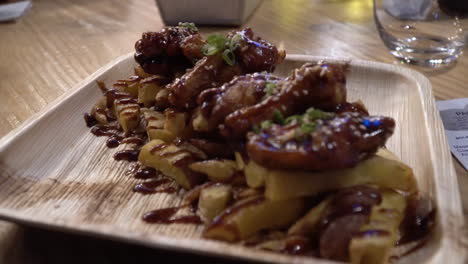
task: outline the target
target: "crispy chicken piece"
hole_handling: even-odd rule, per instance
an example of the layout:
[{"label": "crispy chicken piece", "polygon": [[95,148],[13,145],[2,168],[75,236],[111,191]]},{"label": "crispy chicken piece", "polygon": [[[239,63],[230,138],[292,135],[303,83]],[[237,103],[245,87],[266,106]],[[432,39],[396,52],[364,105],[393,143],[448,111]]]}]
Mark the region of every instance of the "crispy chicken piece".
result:
[{"label": "crispy chicken piece", "polygon": [[384,146],[387,140],[394,131],[395,123],[392,118],[379,116],[366,116],[356,112],[346,112],[327,119],[319,119],[308,122],[293,121],[285,125],[274,124],[269,128],[264,129],[258,134],[250,134],[248,139],[247,150],[250,157],[259,164],[269,168],[290,169],[323,170],[341,169],[355,166],[359,162],[374,154],[379,148]]},{"label": "crispy chicken piece", "polygon": [[253,125],[259,125],[263,120],[271,119],[276,111],[278,111],[285,116],[303,112],[306,108],[315,107],[324,110],[334,110],[338,105],[346,102],[346,90],[345,86],[346,80],[345,76],[346,66],[323,63],[314,64],[312,63],[307,63],[295,70],[292,75],[279,83],[280,91],[261,102],[255,105],[237,110],[226,117],[224,125],[221,129],[221,133],[227,137],[232,137],[241,138],[251,129]]},{"label": "crispy chicken piece", "polygon": [[205,89],[218,86],[217,77],[220,68],[226,67],[220,53],[206,57],[198,61],[194,67],[181,77],[176,79],[174,82],[168,85],[169,93],[169,102],[173,105],[181,109],[195,107],[195,100],[199,93]]},{"label": "crispy chicken piece", "polygon": [[259,103],[267,94],[269,92],[267,87],[273,89],[273,88],[281,78],[267,73],[255,73],[236,77],[231,81],[218,88],[213,88],[205,90],[198,97],[197,102],[201,107],[201,113],[206,120],[208,130],[213,130],[220,124],[224,122],[225,117],[231,113],[239,109]]},{"label": "crispy chicken piece", "polygon": [[196,35],[191,35],[182,40],[180,44],[181,49],[184,56],[191,61],[196,61],[200,59],[204,56],[202,52],[202,48],[205,43],[200,34],[194,34]]},{"label": "crispy chicken piece", "polygon": [[269,43],[257,36],[255,37],[253,32],[251,28],[246,28],[239,32],[235,32],[231,33],[231,37],[238,33],[241,37],[239,43],[239,47],[235,51],[237,57],[241,62],[242,65],[246,72],[257,72],[266,71],[271,72],[274,70],[276,65],[281,63],[285,56],[285,51],[280,51],[273,45]]},{"label": "crispy chicken piece", "polygon": [[156,74],[168,75],[178,71],[182,68],[185,69],[191,67],[195,59],[199,59],[203,56],[199,51],[204,44],[203,40],[196,29],[181,27],[165,27],[159,32],[146,32],[142,34],[142,38],[135,43],[135,59],[147,73]]},{"label": "crispy chicken piece", "polygon": [[194,67],[181,77],[168,86],[170,90],[169,101],[178,108],[189,109],[196,106],[196,98],[203,90],[214,87],[218,87],[223,84],[233,79],[233,77],[244,74],[262,71],[272,71],[276,65],[282,61],[285,55],[284,52],[279,52],[276,47],[257,37],[254,37],[251,29],[247,28],[239,32],[233,32],[229,34],[228,39],[230,42],[235,36],[237,40],[234,52],[235,56],[234,61],[238,62],[230,66],[223,58],[222,51],[206,57],[198,61]]}]

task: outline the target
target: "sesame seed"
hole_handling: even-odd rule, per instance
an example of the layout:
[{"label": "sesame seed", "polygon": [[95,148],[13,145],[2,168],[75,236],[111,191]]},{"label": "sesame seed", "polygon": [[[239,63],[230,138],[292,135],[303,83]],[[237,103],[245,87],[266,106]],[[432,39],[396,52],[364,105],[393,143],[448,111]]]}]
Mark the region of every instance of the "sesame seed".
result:
[{"label": "sesame seed", "polygon": [[299,93],[295,90],[294,92],[293,90],[293,95],[297,97],[299,97]]},{"label": "sesame seed", "polygon": [[356,131],[356,126],[352,124],[348,127],[350,127],[350,129],[354,131],[355,129]]},{"label": "sesame seed", "polygon": [[359,124],[359,128],[362,130],[366,130],[366,127],[365,126],[361,124],[360,126]]},{"label": "sesame seed", "polygon": [[306,95],[308,95],[309,91],[308,93],[308,90],[303,90],[303,94]]},{"label": "sesame seed", "polygon": [[333,150],[333,146],[334,147],[332,143],[328,143],[327,146],[327,148],[331,150],[332,148]]},{"label": "sesame seed", "polygon": [[286,106],[285,105],[281,105],[281,109],[284,111],[286,111]]},{"label": "sesame seed", "polygon": [[353,134],[357,137],[361,137],[362,136],[360,132],[357,130],[355,130]]}]

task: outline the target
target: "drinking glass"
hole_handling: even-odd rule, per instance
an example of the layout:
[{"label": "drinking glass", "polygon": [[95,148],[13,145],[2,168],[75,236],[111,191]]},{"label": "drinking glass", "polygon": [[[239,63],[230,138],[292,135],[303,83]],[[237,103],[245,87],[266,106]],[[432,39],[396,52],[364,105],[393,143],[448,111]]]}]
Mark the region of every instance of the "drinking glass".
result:
[{"label": "drinking glass", "polygon": [[374,20],[380,36],[385,45],[395,57],[407,63],[433,67],[442,66],[453,63],[462,52],[466,42],[468,6],[468,0],[374,0]]}]

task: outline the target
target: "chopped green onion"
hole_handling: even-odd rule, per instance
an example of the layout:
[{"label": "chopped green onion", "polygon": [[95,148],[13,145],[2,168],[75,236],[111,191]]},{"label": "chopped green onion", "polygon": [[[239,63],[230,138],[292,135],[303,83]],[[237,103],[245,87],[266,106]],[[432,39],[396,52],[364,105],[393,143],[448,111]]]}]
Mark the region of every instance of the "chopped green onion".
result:
[{"label": "chopped green onion", "polygon": [[293,116],[289,116],[287,119],[286,117],[285,124],[289,124],[291,122],[295,120],[299,122],[302,120],[303,116],[301,115],[291,115]]},{"label": "chopped green onion", "polygon": [[206,56],[214,55],[219,52],[222,52],[222,57],[228,65],[232,66],[236,63],[234,51],[239,46],[239,42],[243,36],[239,33],[229,39],[222,35],[218,34],[213,34],[208,36],[205,44],[202,48],[202,53]]},{"label": "chopped green onion", "polygon": [[235,63],[235,56],[233,52],[231,50],[227,49],[223,52],[222,56],[224,60],[228,65],[233,66]]},{"label": "chopped green onion", "polygon": [[260,126],[261,129],[264,130],[262,129],[267,129],[271,127],[273,124],[274,123],[270,120],[266,120],[262,122]]},{"label": "chopped green onion", "polygon": [[259,134],[261,131],[260,127],[257,125],[253,125],[252,129],[255,134]]},{"label": "chopped green onion", "polygon": [[313,108],[309,108],[306,112],[306,114],[309,118],[309,119],[313,120],[320,119],[328,119],[334,116],[333,115],[332,113],[325,112],[321,110]]},{"label": "chopped green onion", "polygon": [[266,93],[269,97],[270,96],[273,94],[276,87],[276,84],[274,83],[267,83],[266,86]]},{"label": "chopped green onion", "polygon": [[238,33],[234,35],[231,39],[229,43],[229,48],[233,53],[238,46],[239,46],[239,43],[242,38],[242,37],[241,33]]},{"label": "chopped green onion", "polygon": [[179,27],[183,27],[193,31],[198,32],[198,29],[194,23],[186,22],[179,22],[178,25]]},{"label": "chopped green onion", "polygon": [[301,131],[305,134],[308,134],[314,131],[316,127],[316,126],[315,122],[312,122],[308,123],[302,123],[300,127]]},{"label": "chopped green onion", "polygon": [[208,56],[213,55],[225,49],[227,41],[228,41],[226,37],[222,35],[218,34],[212,34],[207,37],[206,44],[202,47],[202,51],[204,55]]},{"label": "chopped green onion", "polygon": [[273,112],[273,117],[272,119],[275,123],[280,124],[284,124],[285,120],[283,114],[277,109],[276,108]]}]

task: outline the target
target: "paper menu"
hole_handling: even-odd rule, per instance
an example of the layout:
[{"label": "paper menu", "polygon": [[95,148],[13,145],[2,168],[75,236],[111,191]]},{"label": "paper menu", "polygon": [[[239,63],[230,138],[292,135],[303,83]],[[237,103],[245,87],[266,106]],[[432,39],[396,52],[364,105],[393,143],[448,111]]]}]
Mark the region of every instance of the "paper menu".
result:
[{"label": "paper menu", "polygon": [[444,101],[440,101],[436,102],[438,108],[440,113],[441,118],[443,122],[446,134],[451,150],[452,154],[461,162],[464,168],[468,170],[468,98],[464,98],[460,99],[456,99]]}]

